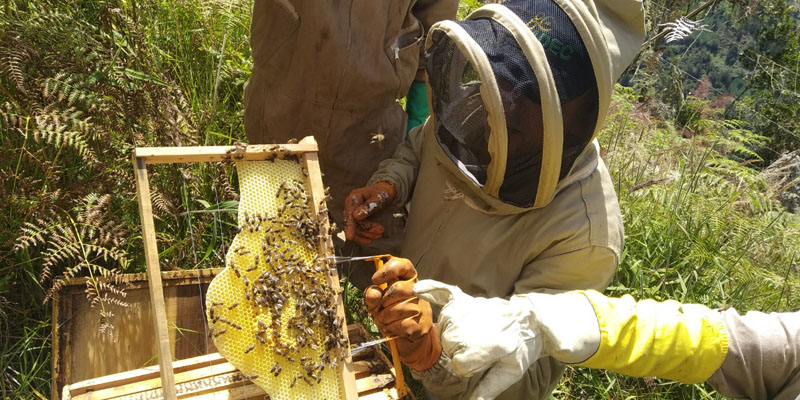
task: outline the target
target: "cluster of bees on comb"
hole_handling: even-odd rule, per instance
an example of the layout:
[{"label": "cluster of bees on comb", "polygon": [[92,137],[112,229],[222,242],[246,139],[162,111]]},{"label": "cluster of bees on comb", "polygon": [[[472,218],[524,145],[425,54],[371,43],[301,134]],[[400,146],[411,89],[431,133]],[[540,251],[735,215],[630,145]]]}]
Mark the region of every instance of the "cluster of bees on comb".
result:
[{"label": "cluster of bees on comb", "polygon": [[[282,201],[275,215],[245,213],[237,234],[258,238],[261,248],[256,252],[239,245],[232,249],[234,256],[228,257],[228,267],[243,285],[246,304],[214,302],[208,306],[209,333],[216,343],[232,330],[242,331],[242,326],[231,320],[230,314],[245,306],[254,311],[255,332],[251,342],[243,351],[246,355],[261,346],[274,353],[277,360],[268,372],[277,378],[286,368],[286,362],[294,363],[300,368],[292,368],[291,387],[303,382],[311,387],[322,382],[322,373],[326,368],[333,369],[347,356],[348,343],[343,329],[344,319],[337,314],[337,294],[328,282],[336,269],[330,260],[319,257],[317,250],[320,242],[330,243],[330,235],[336,226],[328,227],[327,210],[322,200],[317,215],[311,210],[304,183],[296,179],[283,181],[276,192],[275,198]],[[258,375],[245,375],[250,380],[258,379]],[[314,255],[309,262],[305,255]]]},{"label": "cluster of bees on comb", "polygon": [[[268,156],[265,160],[273,162],[277,159],[299,161],[299,157],[288,148],[279,144],[272,144],[267,148]],[[225,154],[221,160],[225,163],[230,163],[235,160],[242,160],[245,158],[245,154],[247,150],[247,145],[242,142],[237,142],[233,148],[226,150]],[[298,144],[298,139],[289,139],[288,144]],[[304,175],[307,175],[307,170],[304,169]]]}]

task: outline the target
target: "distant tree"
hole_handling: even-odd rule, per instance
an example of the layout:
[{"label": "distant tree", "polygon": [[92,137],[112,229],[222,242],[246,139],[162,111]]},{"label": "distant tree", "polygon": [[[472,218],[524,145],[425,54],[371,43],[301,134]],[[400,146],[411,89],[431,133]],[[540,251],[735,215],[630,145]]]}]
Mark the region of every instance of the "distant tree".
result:
[{"label": "distant tree", "polygon": [[[636,86],[642,100],[665,105],[658,110],[673,110],[674,115],[681,115],[691,90],[703,82],[708,85],[708,92],[701,96],[693,92],[695,99],[707,99],[715,105],[726,105],[726,113],[721,117],[745,121],[752,131],[769,138],[770,142],[757,151],[767,164],[785,150],[800,148],[800,86],[800,53],[798,49],[798,2],[793,0],[715,1],[656,0],[647,2],[648,30],[649,42],[623,82]],[[707,27],[707,31],[695,31],[684,39],[667,43],[659,26],[687,15]],[[697,13],[692,12],[704,7],[704,11]],[[675,82],[677,72],[680,83]],[[720,95],[724,100],[715,101]]]}]

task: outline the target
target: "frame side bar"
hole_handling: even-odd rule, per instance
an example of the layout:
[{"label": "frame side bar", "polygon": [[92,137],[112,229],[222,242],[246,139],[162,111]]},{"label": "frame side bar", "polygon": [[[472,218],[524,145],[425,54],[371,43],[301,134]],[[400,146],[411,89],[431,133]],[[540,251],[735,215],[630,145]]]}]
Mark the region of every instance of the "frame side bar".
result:
[{"label": "frame side bar", "polygon": [[153,216],[148,174],[145,159],[136,157],[134,152],[133,162],[136,173],[137,201],[138,200],[147,269],[152,314],[156,331],[163,398],[167,400],[176,400],[176,393],[174,375],[172,367],[172,357],[168,331],[164,297],[161,276]]},{"label": "frame side bar", "polygon": [[[311,206],[314,214],[318,216],[322,212],[327,215],[327,209],[321,209],[325,196],[317,152],[309,152],[302,155],[302,161],[308,172],[308,179],[311,190]],[[348,400],[358,399],[358,390],[356,383],[353,358],[349,356],[341,362],[342,370],[341,376],[345,397]],[[342,317],[342,322],[346,320],[338,274],[335,269],[330,272],[326,273],[328,283],[337,294],[337,317]],[[320,227],[320,239],[319,243],[320,255],[327,256],[333,255],[333,244],[328,235],[331,228],[326,217]],[[348,349],[350,344],[347,324],[343,323],[341,328],[348,339],[347,343]],[[313,137],[305,137],[301,143],[313,142],[316,147],[316,144]]]}]

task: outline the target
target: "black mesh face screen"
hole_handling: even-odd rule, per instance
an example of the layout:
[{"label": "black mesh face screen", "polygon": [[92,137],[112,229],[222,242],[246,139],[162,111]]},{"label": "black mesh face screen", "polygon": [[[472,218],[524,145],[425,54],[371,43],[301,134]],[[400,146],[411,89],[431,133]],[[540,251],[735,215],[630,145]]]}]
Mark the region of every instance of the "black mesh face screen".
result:
[{"label": "black mesh face screen", "polygon": [[538,185],[541,165],[542,145],[542,121],[538,89],[534,74],[522,49],[511,33],[503,26],[488,19],[467,20],[459,23],[480,46],[486,55],[493,70],[500,94],[506,123],[508,143],[504,182],[500,189],[499,198],[505,202],[522,207],[532,207]]},{"label": "black mesh face screen", "polygon": [[[528,59],[514,36],[502,25],[488,18],[461,21],[457,22],[481,48],[489,62],[500,92],[507,131],[490,133],[507,135],[508,143],[504,180],[499,192],[499,199],[511,205],[526,208],[534,205],[542,167],[543,127],[539,86]],[[576,29],[564,11],[550,0],[506,0],[503,4],[522,20],[542,45],[555,82],[562,108],[564,144],[559,179],[564,178],[593,135],[597,116],[598,97],[595,76],[588,53]],[[429,50],[427,68],[432,88],[433,110],[435,114],[437,140],[451,159],[477,183],[485,186],[489,160],[487,143],[490,132],[487,122],[487,111],[479,93],[480,81],[454,43],[443,32],[434,32],[433,45]]]},{"label": "black mesh face screen", "polygon": [[[562,108],[562,114],[564,126],[564,136],[561,168],[558,179],[563,179],[569,172],[577,158],[593,136],[598,110],[598,96],[595,75],[588,52],[577,30],[565,12],[556,4],[550,0],[507,0],[502,4],[519,16],[542,45],[555,81]],[[538,104],[538,85],[534,77],[532,84],[535,88],[536,97],[529,97]],[[495,69],[496,74],[504,74],[504,68]]]},{"label": "black mesh face screen", "polygon": [[[577,30],[565,12],[556,4],[550,0],[507,0],[502,4],[515,13],[526,25],[542,45],[557,86],[558,94],[562,103],[567,103],[596,86],[595,79],[588,51],[583,43]],[[535,87],[535,96],[531,99],[539,103],[538,94],[538,84],[534,78],[532,83]],[[496,74],[505,75],[504,67],[495,68]]]},{"label": "black mesh face screen", "polygon": [[436,137],[445,152],[460,169],[476,183],[481,186],[485,185],[490,157],[488,151],[488,139],[489,131],[486,108],[480,94],[481,81],[478,74],[449,37],[441,32],[435,32],[434,41],[427,58],[426,67],[431,85]]}]

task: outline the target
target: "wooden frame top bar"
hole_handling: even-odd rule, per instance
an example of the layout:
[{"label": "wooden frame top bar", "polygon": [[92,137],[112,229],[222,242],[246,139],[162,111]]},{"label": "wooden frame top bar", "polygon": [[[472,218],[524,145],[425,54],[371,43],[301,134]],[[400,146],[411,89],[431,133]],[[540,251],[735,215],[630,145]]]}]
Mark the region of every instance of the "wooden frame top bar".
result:
[{"label": "wooden frame top bar", "polygon": [[185,163],[208,162],[230,160],[242,160],[253,161],[266,160],[276,156],[285,155],[301,155],[305,153],[318,151],[318,145],[314,142],[305,141],[297,144],[272,144],[229,146],[197,146],[175,147],[137,147],[134,151],[134,159],[144,160],[146,164]]}]

